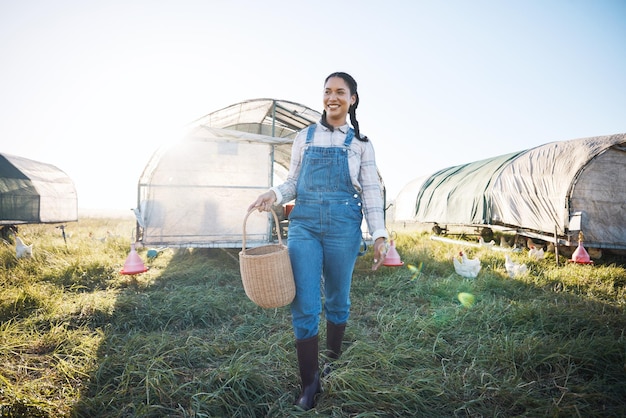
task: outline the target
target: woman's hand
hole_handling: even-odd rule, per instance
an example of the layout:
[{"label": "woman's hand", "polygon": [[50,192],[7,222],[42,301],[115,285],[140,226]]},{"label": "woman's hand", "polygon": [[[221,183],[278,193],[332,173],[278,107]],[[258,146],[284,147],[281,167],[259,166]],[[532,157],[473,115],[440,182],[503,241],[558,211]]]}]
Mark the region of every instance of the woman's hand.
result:
[{"label": "woman's hand", "polygon": [[377,238],[374,244],[374,265],[372,266],[372,270],[377,270],[383,263],[385,259],[387,251],[387,247],[385,238]]},{"label": "woman's hand", "polygon": [[256,207],[259,212],[264,211],[268,212],[272,207],[275,202],[276,202],[277,198],[275,194],[272,190],[270,190],[260,195],[248,208],[248,212]]}]

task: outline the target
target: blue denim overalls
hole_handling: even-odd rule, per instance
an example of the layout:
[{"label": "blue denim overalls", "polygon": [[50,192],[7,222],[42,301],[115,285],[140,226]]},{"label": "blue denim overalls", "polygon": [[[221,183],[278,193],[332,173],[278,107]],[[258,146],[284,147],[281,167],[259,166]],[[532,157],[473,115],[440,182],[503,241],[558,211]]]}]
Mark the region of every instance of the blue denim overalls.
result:
[{"label": "blue denim overalls", "polygon": [[293,328],[297,340],[309,338],[318,334],[320,316],[322,307],[320,282],[323,275],[325,286],[325,302],[324,309],[327,320],[338,325],[344,324],[348,321],[350,306],[350,290],[352,275],[361,242],[362,205],[360,196],[351,181],[348,163],[348,151],[355,132],[349,129],[342,147],[315,147],[312,142],[316,125],[311,125],[308,129],[305,149],[297,185],[296,203],[289,217],[288,247],[296,286],[296,296],[291,305]]}]

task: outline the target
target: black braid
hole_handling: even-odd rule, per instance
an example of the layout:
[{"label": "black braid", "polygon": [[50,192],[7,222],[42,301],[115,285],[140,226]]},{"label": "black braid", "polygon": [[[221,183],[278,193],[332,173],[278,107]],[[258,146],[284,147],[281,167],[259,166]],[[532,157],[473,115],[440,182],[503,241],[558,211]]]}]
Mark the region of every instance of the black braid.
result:
[{"label": "black braid", "polygon": [[327,122],[327,117],[326,110],[323,110],[323,112],[321,118],[321,124],[331,131],[332,132],[334,132],[334,127]]},{"label": "black braid", "polygon": [[[355,132],[355,137],[359,140],[363,142],[367,142],[368,140],[367,136],[361,136],[359,126],[358,120],[356,118],[356,110],[358,106],[359,102],[359,98],[357,90],[357,84],[353,77],[348,74],[344,72],[336,72],[331,74],[325,79],[325,84],[331,77],[338,77],[343,79],[347,83],[350,90],[350,93],[355,95],[356,97],[355,103],[349,107],[349,112],[350,120]],[[326,111],[324,110],[322,115],[321,120],[322,125],[333,131],[333,127],[329,125],[326,119]]]}]

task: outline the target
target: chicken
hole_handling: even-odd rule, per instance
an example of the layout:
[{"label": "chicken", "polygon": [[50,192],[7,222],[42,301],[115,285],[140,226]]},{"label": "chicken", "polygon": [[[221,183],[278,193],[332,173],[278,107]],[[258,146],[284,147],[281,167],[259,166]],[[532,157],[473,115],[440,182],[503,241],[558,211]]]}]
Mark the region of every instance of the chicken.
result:
[{"label": "chicken", "polygon": [[503,248],[509,248],[511,247],[509,243],[503,234],[502,236],[501,234],[500,239],[500,246]]},{"label": "chicken", "polygon": [[545,256],[544,249],[540,247],[539,251],[535,246],[531,246],[529,250],[528,254],[531,259],[539,260],[544,258]]},{"label": "chicken", "polygon": [[436,235],[440,235],[448,233],[446,232],[448,231],[446,226],[445,226],[442,228],[439,224],[435,222],[433,228],[432,226],[432,230]]},{"label": "chicken", "polygon": [[18,259],[23,258],[28,258],[32,257],[33,251],[33,245],[25,245],[23,241],[22,241],[20,237],[17,236],[15,237],[16,241],[16,256]]},{"label": "chicken", "polygon": [[0,239],[7,241],[11,241],[9,240],[13,238],[12,237],[16,236],[18,232],[18,228],[16,226],[12,225],[5,225],[1,227],[0,228]]},{"label": "chicken", "polygon": [[491,248],[492,247],[495,245],[495,241],[494,240],[488,241],[490,242],[485,242],[482,236],[481,237],[480,235],[478,240],[480,245],[483,247]]},{"label": "chicken", "polygon": [[534,247],[537,248],[543,248],[543,244],[542,246],[541,244],[534,242],[529,236],[526,241],[526,245],[528,249],[530,249]]},{"label": "chicken", "polygon": [[510,277],[513,278],[519,275],[523,274],[527,272],[527,265],[525,264],[513,262],[509,255],[507,253],[505,256],[505,268]]},{"label": "chicken", "polygon": [[469,259],[467,258],[464,252],[460,251],[459,254],[462,257],[460,262],[457,257],[453,257],[453,263],[456,273],[466,278],[476,278],[478,274],[481,269],[481,264],[479,258]]}]

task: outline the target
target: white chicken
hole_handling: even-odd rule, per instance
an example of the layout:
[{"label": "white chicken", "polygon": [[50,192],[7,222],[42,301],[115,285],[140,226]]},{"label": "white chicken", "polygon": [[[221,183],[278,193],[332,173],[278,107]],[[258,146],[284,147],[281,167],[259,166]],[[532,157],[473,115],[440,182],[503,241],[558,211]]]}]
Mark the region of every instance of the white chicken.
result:
[{"label": "white chicken", "polygon": [[527,264],[517,263],[512,260],[507,253],[505,256],[505,268],[511,279],[527,272]]},{"label": "white chicken", "polygon": [[476,278],[478,274],[481,269],[481,263],[478,258],[468,259],[463,251],[459,252],[461,258],[460,262],[457,257],[453,257],[453,263],[456,273],[466,278]]},{"label": "white chicken", "polygon": [[23,241],[22,241],[20,237],[17,236],[15,237],[16,241],[16,256],[18,259],[23,258],[28,258],[32,257],[33,251],[33,245],[25,245]]},{"label": "white chicken", "polygon": [[538,249],[534,246],[532,246],[529,250],[528,254],[531,259],[538,260],[543,259],[545,256],[544,249],[542,248]]}]

